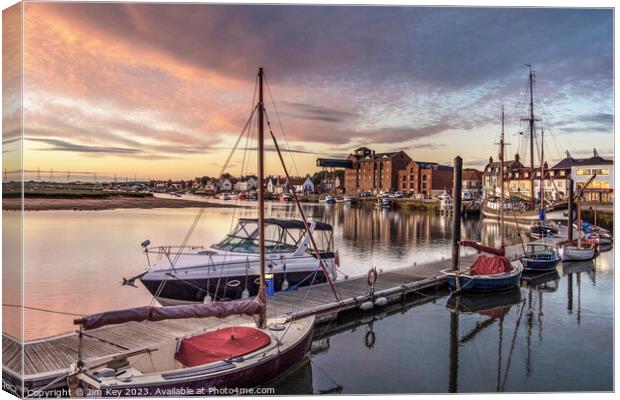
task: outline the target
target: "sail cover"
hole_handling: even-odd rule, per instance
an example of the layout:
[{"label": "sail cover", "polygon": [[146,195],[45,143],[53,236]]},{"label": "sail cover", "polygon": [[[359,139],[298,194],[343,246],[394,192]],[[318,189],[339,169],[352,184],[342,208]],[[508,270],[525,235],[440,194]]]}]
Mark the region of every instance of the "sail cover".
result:
[{"label": "sail cover", "polygon": [[194,304],[165,307],[159,307],[149,306],[110,311],[83,317],[73,322],[80,325],[86,330],[93,329],[108,325],[130,322],[155,321],[159,321],[173,319],[196,318],[214,317],[221,318],[232,315],[257,315],[264,311],[266,307],[264,292],[255,299],[240,300],[225,302],[214,302],[206,304]]},{"label": "sail cover", "polygon": [[465,240],[459,242],[459,245],[465,247],[470,247],[475,249],[480,252],[483,252],[499,256],[505,256],[505,250],[503,246],[499,248],[489,247],[491,246],[485,246],[479,243],[474,241]]},{"label": "sail cover", "polygon": [[227,327],[182,340],[178,351],[175,356],[176,360],[186,367],[192,367],[200,365],[204,365],[212,362],[221,361],[245,355],[263,348],[271,343],[271,338],[264,332],[253,327],[241,326],[234,326],[232,327]]},{"label": "sail cover", "polygon": [[479,255],[470,269],[470,275],[488,275],[499,274],[512,271],[513,268],[508,258],[504,256],[497,256]]}]

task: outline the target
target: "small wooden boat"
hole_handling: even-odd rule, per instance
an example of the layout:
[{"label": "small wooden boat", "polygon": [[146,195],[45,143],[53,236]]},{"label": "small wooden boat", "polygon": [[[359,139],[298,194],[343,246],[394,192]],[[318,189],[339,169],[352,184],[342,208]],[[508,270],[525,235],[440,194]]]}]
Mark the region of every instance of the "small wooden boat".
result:
[{"label": "small wooden boat", "polygon": [[546,221],[537,221],[530,227],[529,232],[530,236],[538,239],[539,238],[550,237],[558,234],[558,228],[550,224]]},{"label": "small wooden boat", "polygon": [[591,238],[582,238],[583,228],[581,213],[581,202],[584,191],[595,178],[597,174],[593,174],[578,191],[577,198],[577,226],[582,228],[578,232],[578,236],[576,240],[566,242],[563,248],[562,261],[583,261],[590,260],[598,256],[599,252],[598,241]]},{"label": "small wooden boat", "polygon": [[554,245],[545,243],[528,243],[526,251],[524,255],[520,260],[523,266],[526,271],[547,271],[554,270],[561,259],[556,250]]},{"label": "small wooden boat", "polygon": [[595,240],[583,238],[585,239],[578,239],[574,241],[570,244],[566,244],[563,248],[562,257],[562,261],[583,261],[590,260],[596,257],[600,252],[598,246],[598,244]]},{"label": "small wooden boat", "polygon": [[504,247],[496,248],[481,245],[472,241],[461,241],[458,245],[474,248],[479,251],[487,253],[490,255],[480,255],[470,267],[464,271],[443,270],[440,272],[447,276],[448,282],[451,289],[461,292],[486,292],[503,290],[518,287],[523,270],[523,266],[516,262],[511,262],[505,255]]},{"label": "small wooden boat", "polygon": [[332,196],[328,195],[324,198],[323,202],[327,205],[332,205],[336,203],[336,201]]},{"label": "small wooden boat", "polygon": [[[250,322],[244,325],[233,324],[223,325],[218,329],[190,337],[181,337],[164,341],[156,346],[134,351],[123,352],[103,359],[82,360],[73,365],[68,381],[72,396],[89,397],[100,397],[173,396],[207,394],[231,388],[250,388],[264,384],[285,372],[306,357],[310,349],[315,317],[293,321],[285,336],[282,331],[283,324],[274,323],[263,328],[252,327]],[[188,310],[179,309],[193,307],[192,312],[201,314],[199,310],[226,303],[218,303],[175,306],[163,309],[169,314],[177,312],[187,317]],[[110,318],[110,313],[87,316],[79,322],[85,326],[94,326],[93,321]],[[137,314],[136,309],[118,311],[131,316],[127,321]],[[115,319],[121,323],[125,320]]]},{"label": "small wooden boat", "polygon": [[391,209],[393,204],[393,203],[392,199],[385,197],[381,197],[383,198],[377,198],[376,203],[375,203],[378,208],[385,209]]}]

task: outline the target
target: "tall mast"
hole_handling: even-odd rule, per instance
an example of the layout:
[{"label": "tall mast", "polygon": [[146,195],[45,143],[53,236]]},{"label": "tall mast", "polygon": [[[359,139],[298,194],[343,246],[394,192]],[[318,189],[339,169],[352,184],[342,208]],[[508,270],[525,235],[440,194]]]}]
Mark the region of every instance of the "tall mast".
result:
[{"label": "tall mast", "polygon": [[500,157],[500,223],[501,239],[500,244],[502,248],[504,245],[505,234],[504,225],[504,128],[505,122],[504,111],[504,107],[502,104],[501,125],[500,148],[499,159]]},{"label": "tall mast", "polygon": [[[259,239],[259,264],[260,268],[259,285],[259,295],[264,295],[265,285],[265,226],[264,203],[264,113],[263,90],[263,68],[259,68],[258,75],[259,98],[258,103],[258,192],[258,205]],[[263,328],[266,320],[266,314],[264,311],[259,317],[258,326]]]},{"label": "tall mast", "polygon": [[529,105],[530,111],[529,125],[530,131],[530,153],[531,181],[530,179],[531,187],[531,196],[530,205],[531,209],[534,209],[535,194],[534,189],[534,128],[534,109],[533,90],[533,86],[534,74],[532,66],[528,65],[530,71],[529,74],[530,103]]},{"label": "tall mast", "polygon": [[540,171],[541,169],[540,184],[540,209],[541,215],[544,210],[544,172],[545,174],[544,166],[544,129],[541,129],[541,155],[540,153],[541,164]]}]

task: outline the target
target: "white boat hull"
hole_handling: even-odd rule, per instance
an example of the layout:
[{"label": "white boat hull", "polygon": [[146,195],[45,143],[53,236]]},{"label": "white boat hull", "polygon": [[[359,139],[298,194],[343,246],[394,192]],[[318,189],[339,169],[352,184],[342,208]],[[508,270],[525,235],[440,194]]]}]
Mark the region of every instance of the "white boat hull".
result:
[{"label": "white boat hull", "polygon": [[563,248],[562,261],[584,261],[593,259],[595,255],[595,248],[586,248],[574,246],[566,246]]}]

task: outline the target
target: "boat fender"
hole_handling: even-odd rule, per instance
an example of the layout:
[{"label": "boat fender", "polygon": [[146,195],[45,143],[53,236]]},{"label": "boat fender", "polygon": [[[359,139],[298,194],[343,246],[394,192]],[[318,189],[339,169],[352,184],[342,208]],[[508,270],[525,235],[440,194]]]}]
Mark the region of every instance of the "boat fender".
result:
[{"label": "boat fender", "polygon": [[374,305],[379,307],[387,305],[388,301],[387,298],[383,297],[379,297],[374,300]]},{"label": "boat fender", "polygon": [[248,299],[249,297],[249,292],[247,288],[246,288],[242,291],[241,295],[241,299]]},{"label": "boat fender", "polygon": [[362,311],[368,311],[374,308],[374,303],[371,301],[367,301],[362,303],[361,303],[359,307]]},{"label": "boat fender", "polygon": [[369,286],[374,286],[377,280],[377,272],[375,267],[374,267],[370,269],[369,270],[367,276],[367,282]]},{"label": "boat fender", "polygon": [[281,286],[281,291],[286,291],[289,287],[289,283],[287,279],[285,278],[282,283]]},{"label": "boat fender", "polygon": [[365,346],[370,349],[372,349],[374,346],[376,340],[376,336],[374,332],[375,331],[369,330],[365,335]]},{"label": "boat fender", "polygon": [[212,301],[212,297],[211,295],[207,293],[204,297],[203,299],[203,303],[206,304],[211,303]]}]

